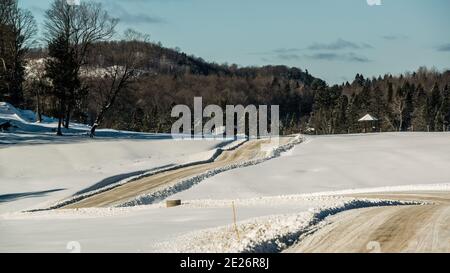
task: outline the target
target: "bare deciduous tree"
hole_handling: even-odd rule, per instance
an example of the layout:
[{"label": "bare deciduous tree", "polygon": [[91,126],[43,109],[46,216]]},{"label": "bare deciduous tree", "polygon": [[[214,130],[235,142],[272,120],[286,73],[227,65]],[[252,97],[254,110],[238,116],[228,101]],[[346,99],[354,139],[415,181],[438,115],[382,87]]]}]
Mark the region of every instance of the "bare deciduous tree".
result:
[{"label": "bare deciduous tree", "polygon": [[396,95],[393,102],[393,113],[397,122],[398,126],[398,131],[401,131],[403,127],[404,116],[404,112],[406,108],[405,96],[406,96],[404,91],[400,88],[397,91]]},{"label": "bare deciduous tree", "polygon": [[[52,4],[50,9],[46,13],[45,29],[46,31],[46,39],[49,44],[53,41],[63,38],[66,41],[68,53],[74,60],[74,66],[67,69],[72,69],[71,74],[79,75],[81,67],[86,64],[86,56],[88,51],[94,43],[104,40],[110,39],[114,34],[118,20],[111,17],[102,7],[101,3],[87,2],[83,2],[79,5],[70,5],[64,0],[55,0]],[[72,112],[78,96],[83,94],[79,86],[67,86],[68,93],[65,102],[65,121],[64,126],[68,129]]]},{"label": "bare deciduous tree", "polygon": [[23,87],[24,75],[25,55],[34,41],[33,38],[37,31],[36,23],[32,14],[28,10],[20,9],[16,0],[2,0],[0,3],[0,85],[1,93],[7,97],[10,102],[17,105],[23,103]]},{"label": "bare deciduous tree", "polygon": [[[114,104],[119,94],[130,86],[139,74],[139,69],[145,60],[147,55],[146,53],[147,47],[145,46],[149,39],[147,35],[142,34],[132,30],[127,30],[125,33],[125,41],[129,43],[131,47],[123,48],[118,52],[113,53],[108,57],[110,62],[115,64],[106,70],[102,78],[102,80],[98,81],[95,88],[101,98],[97,116],[91,128],[90,135],[91,138],[95,136],[95,131],[102,122],[106,113],[107,113]],[[109,50],[103,50],[103,52],[112,52]],[[107,44],[104,46],[112,46]],[[101,47],[98,49],[102,50]]]}]

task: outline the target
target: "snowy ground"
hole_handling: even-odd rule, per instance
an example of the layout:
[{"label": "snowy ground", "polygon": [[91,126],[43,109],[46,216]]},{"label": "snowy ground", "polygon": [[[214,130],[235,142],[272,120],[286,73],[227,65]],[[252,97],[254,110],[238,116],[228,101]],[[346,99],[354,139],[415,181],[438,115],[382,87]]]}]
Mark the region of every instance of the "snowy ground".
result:
[{"label": "snowy ground", "polygon": [[267,251],[277,251],[294,238],[286,238],[274,244],[270,241],[301,232],[326,215],[352,208],[392,204],[384,201],[358,201],[350,198],[336,197],[320,197],[313,198],[298,196],[236,201],[238,228],[241,237],[238,240],[233,225],[232,199],[211,203],[200,201],[191,201],[180,207],[167,209],[160,205],[155,205],[121,208],[90,209],[47,211],[28,214],[3,214],[0,218],[0,251],[67,252],[66,245],[73,241],[80,243],[83,252],[230,252],[250,251],[258,247]]},{"label": "snowy ground", "polygon": [[[307,137],[305,141],[279,157],[254,166],[232,170],[209,178],[189,189],[172,196],[183,200],[183,206],[168,209],[161,204],[121,208],[63,210],[23,213],[16,211],[31,207],[38,207],[94,185],[106,177],[206,157],[221,143],[206,141],[175,141],[168,139],[122,139],[118,136],[91,142],[80,136],[73,137],[84,140],[61,144],[50,143],[24,146],[21,139],[17,144],[0,147],[0,251],[70,252],[66,247],[70,241],[79,242],[83,252],[109,251],[150,252],[159,251],[204,252],[279,251],[310,226],[327,215],[354,208],[382,205],[398,205],[402,202],[393,203],[380,200],[358,200],[349,197],[335,196],[344,193],[388,191],[450,191],[450,133],[388,133],[360,135]],[[2,134],[3,143],[14,143],[17,139],[15,135]],[[233,201],[237,211],[237,232],[233,225]],[[42,191],[65,189],[48,193]],[[25,129],[22,134],[30,134]]]},{"label": "snowy ground", "polygon": [[[175,141],[165,135],[145,134],[108,130],[100,130],[100,135],[108,133],[108,137],[99,137],[93,140],[84,135],[89,127],[74,123],[71,136],[55,137],[51,130],[57,125],[52,119],[46,117],[43,123],[33,123],[34,113],[16,109],[9,105],[1,103],[0,108],[0,123],[9,120],[19,128],[14,128],[12,133],[1,133],[0,140],[8,144],[0,145],[0,213],[41,207],[84,190],[92,190],[142,172],[166,166],[201,160],[211,157],[216,148],[227,143],[226,141],[213,140],[201,141],[189,140]],[[17,140],[17,135],[26,136],[19,138],[19,143],[11,144]]]},{"label": "snowy ground", "polygon": [[199,185],[191,190],[179,193],[176,197],[183,199],[234,198],[248,198],[258,196],[268,196],[298,193],[306,193],[392,186],[450,183],[450,133],[384,133],[380,134],[329,136],[308,136],[306,141],[283,156],[252,167],[232,171],[220,174]]}]

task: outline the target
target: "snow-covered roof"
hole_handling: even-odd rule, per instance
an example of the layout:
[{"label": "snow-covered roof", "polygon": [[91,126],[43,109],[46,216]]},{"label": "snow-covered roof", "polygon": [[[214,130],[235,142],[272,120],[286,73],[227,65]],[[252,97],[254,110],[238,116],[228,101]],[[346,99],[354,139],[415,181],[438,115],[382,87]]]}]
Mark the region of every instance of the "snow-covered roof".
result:
[{"label": "snow-covered roof", "polygon": [[359,118],[359,122],[366,121],[377,121],[378,119],[374,117],[369,114],[366,114],[365,116],[360,119]]}]

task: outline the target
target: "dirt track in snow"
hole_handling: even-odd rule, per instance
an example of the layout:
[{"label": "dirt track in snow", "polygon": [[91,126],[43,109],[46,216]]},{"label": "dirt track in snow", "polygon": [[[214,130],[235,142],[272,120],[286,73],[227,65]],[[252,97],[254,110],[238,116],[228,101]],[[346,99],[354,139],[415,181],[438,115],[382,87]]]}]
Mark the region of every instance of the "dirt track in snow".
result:
[{"label": "dirt track in snow", "polygon": [[[229,151],[223,151],[216,160],[210,163],[200,164],[161,173],[130,182],[107,191],[100,193],[63,207],[61,209],[69,209],[93,207],[108,207],[121,204],[137,196],[148,193],[165,184],[180,180],[214,169],[237,163],[264,157],[266,153],[260,149],[263,144],[268,143],[268,140],[250,140],[237,148]],[[281,138],[281,144],[287,143],[290,138]]]},{"label": "dirt track in snow", "polygon": [[417,200],[429,202],[431,204],[412,206],[377,207],[347,211],[328,218],[309,233],[301,237],[297,244],[284,252],[309,252],[346,252],[389,252],[450,252],[450,192],[416,192],[414,193],[388,193],[351,195],[354,197],[392,199],[401,200]]}]

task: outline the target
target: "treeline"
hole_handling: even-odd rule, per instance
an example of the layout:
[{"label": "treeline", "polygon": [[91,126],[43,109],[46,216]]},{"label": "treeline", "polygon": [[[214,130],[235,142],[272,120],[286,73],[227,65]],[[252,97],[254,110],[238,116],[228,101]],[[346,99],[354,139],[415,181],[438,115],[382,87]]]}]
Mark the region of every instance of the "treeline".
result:
[{"label": "treeline", "polygon": [[443,73],[421,67],[417,72],[409,73],[395,77],[391,75],[370,79],[365,79],[364,76],[358,74],[353,82],[330,87],[322,86],[316,88],[313,110],[309,124],[318,134],[332,134],[361,132],[368,125],[357,121],[365,115],[370,114],[379,120],[370,125],[376,127],[375,130],[386,131],[448,131],[450,123],[450,93],[449,89],[450,77],[450,70]]},{"label": "treeline", "polygon": [[16,0],[5,0],[1,2],[0,41],[0,100],[9,102],[16,106],[35,110],[40,121],[42,114],[59,118],[58,134],[63,134],[64,128],[69,128],[71,120],[92,125],[91,135],[95,136],[95,129],[99,127],[151,132],[169,132],[174,120],[170,116],[173,105],[184,104],[193,107],[193,96],[202,96],[204,104],[230,105],[280,105],[281,130],[283,134],[301,132],[323,134],[360,132],[364,127],[357,120],[368,113],[379,119],[378,126],[382,131],[417,130],[441,131],[447,129],[449,124],[449,92],[450,72],[441,73],[423,68],[414,73],[397,76],[387,75],[369,80],[358,74],[353,82],[329,87],[323,80],[311,76],[308,71],[284,66],[240,67],[236,65],[209,63],[200,58],[186,54],[177,49],[164,48],[160,43],[150,41],[150,37],[128,29],[121,40],[113,40],[118,21],[110,17],[100,4],[89,2],[76,7],[68,5],[65,0],[54,0],[46,14],[44,28],[46,48],[32,48],[36,25],[30,12],[19,9]]},{"label": "treeline", "polygon": [[121,94],[114,111],[110,112],[104,126],[115,128],[156,132],[169,132],[174,120],[170,117],[172,106],[179,104],[187,105],[193,109],[193,97],[202,96],[204,107],[208,104],[215,104],[221,106],[224,110],[226,105],[280,105],[280,117],[282,125],[281,130],[285,133],[299,131],[302,117],[304,123],[312,109],[313,93],[310,87],[297,80],[291,78],[260,75],[244,77],[239,76],[203,75],[187,74],[179,75],[163,75],[142,77],[139,81],[134,84],[133,89]]}]

